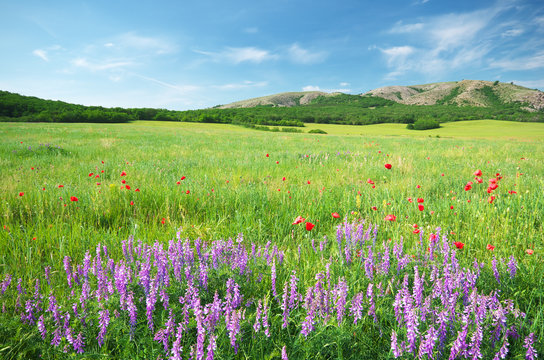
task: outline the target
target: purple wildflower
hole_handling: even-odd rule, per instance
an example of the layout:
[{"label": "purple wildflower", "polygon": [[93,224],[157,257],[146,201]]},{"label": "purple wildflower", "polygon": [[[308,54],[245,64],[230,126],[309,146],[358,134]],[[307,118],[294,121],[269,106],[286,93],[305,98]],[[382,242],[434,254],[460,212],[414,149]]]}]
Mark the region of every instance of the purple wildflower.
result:
[{"label": "purple wildflower", "polygon": [[97,337],[99,348],[100,346],[101,348],[104,343],[104,338],[106,334],[110,319],[109,312],[106,308],[106,310],[100,310],[99,313],[100,317],[99,321],[100,329],[99,333]]},{"label": "purple wildflower", "polygon": [[353,297],[351,302],[350,313],[354,318],[354,324],[356,325],[358,320],[362,318],[362,313],[363,307],[362,303],[364,294],[360,292]]},{"label": "purple wildflower", "polygon": [[207,349],[207,353],[206,360],[213,360],[214,358],[214,353],[216,349],[216,338],[214,334],[210,334]]},{"label": "purple wildflower", "polygon": [[286,352],[286,347],[285,344],[282,348],[282,352],[281,359],[284,360],[288,360],[287,351]]},{"label": "purple wildflower", "polygon": [[511,278],[514,278],[516,275],[518,265],[516,260],[514,256],[512,255],[511,254],[508,264],[509,273]]},{"label": "purple wildflower", "polygon": [[72,343],[75,352],[79,354],[82,354],[84,351],[84,346],[85,346],[84,342],[84,338],[82,333],[80,331],[79,333],[75,339],[74,338],[73,345]]},{"label": "purple wildflower", "polygon": [[43,340],[45,340],[47,332],[44,322],[44,318],[43,313],[38,320],[37,325],[39,331],[41,335]]},{"label": "purple wildflower", "polygon": [[276,284],[276,272],[275,259],[272,263],[271,272],[271,279],[272,293],[275,299],[276,297],[277,299]]},{"label": "purple wildflower", "polygon": [[494,255],[492,262],[492,267],[494,275],[498,283],[500,284],[500,277],[499,273],[497,269],[497,261]]},{"label": "purple wildflower", "polygon": [[54,331],[53,334],[53,338],[51,342],[51,345],[56,347],[61,344],[60,343],[62,339],[62,327],[58,326]]},{"label": "purple wildflower", "polygon": [[265,335],[270,338],[270,334],[269,330],[270,326],[268,320],[268,314],[269,310],[268,305],[268,301],[269,300],[265,299],[263,307],[262,320],[262,324],[264,331]]},{"label": "purple wildflower", "polygon": [[391,340],[391,350],[393,351],[393,355],[396,359],[397,358],[403,355],[403,351],[402,347],[399,347],[398,344],[397,335],[396,331],[392,331]]},{"label": "purple wildflower", "polygon": [[534,348],[533,346],[534,342],[534,333],[530,333],[524,340],[524,344],[523,347],[527,349],[525,358],[528,360],[533,360],[537,358],[537,353]]},{"label": "purple wildflower", "polygon": [[335,303],[337,314],[337,318],[339,327],[342,321],[345,311],[347,294],[348,288],[347,284],[343,278],[339,280],[339,281],[335,289],[336,296],[335,297]]},{"label": "purple wildflower", "polygon": [[261,316],[262,302],[259,298],[256,312],[256,319],[253,327],[255,332],[258,333],[261,327]]}]

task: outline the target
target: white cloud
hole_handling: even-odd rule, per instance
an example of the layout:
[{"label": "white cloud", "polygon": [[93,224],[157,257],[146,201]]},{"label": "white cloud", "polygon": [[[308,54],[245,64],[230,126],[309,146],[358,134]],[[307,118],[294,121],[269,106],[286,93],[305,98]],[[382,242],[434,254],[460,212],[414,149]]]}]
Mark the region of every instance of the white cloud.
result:
[{"label": "white cloud", "polygon": [[544,51],[540,51],[534,55],[512,59],[495,60],[490,63],[491,67],[501,68],[503,70],[532,70],[542,68],[544,68]]},{"label": "white cloud", "polygon": [[249,81],[243,81],[245,82],[237,83],[233,83],[218,85],[212,85],[212,87],[217,89],[224,90],[236,90],[249,88],[258,87],[263,87],[268,86],[268,82],[266,81],[257,82]]},{"label": "white cloud", "polygon": [[398,21],[389,32],[392,33],[410,33],[421,30],[423,29],[424,25],[423,23],[407,24],[403,25],[402,21]]},{"label": "white cloud", "polygon": [[40,58],[45,61],[49,61],[49,59],[45,50],[39,49],[37,49],[32,52],[35,56],[36,56]]},{"label": "white cloud", "polygon": [[221,52],[211,52],[196,50],[194,51],[200,54],[210,57],[213,61],[220,62],[226,61],[231,63],[238,64],[243,62],[247,62],[260,63],[264,61],[276,58],[276,56],[271,54],[269,51],[253,47],[246,47],[240,48],[228,47]]},{"label": "white cloud", "polygon": [[345,87],[350,86],[350,83],[346,82],[342,82],[339,84],[341,87]]},{"label": "white cloud", "polygon": [[517,28],[519,29],[511,29],[506,31],[501,34],[502,37],[513,37],[518,36],[524,33],[524,31],[525,30]]},{"label": "white cloud", "polygon": [[301,48],[298,44],[294,43],[288,50],[288,54],[291,60],[296,63],[304,64],[308,64],[322,62],[328,55],[328,53],[324,51],[312,52],[308,50]]},{"label": "white cloud", "polygon": [[244,31],[245,32],[249,34],[254,34],[259,32],[259,29],[256,27],[247,27],[249,28],[245,28]]},{"label": "white cloud", "polygon": [[129,61],[117,61],[111,60],[113,61],[95,62],[90,62],[84,58],[77,58],[72,61],[73,65],[77,67],[86,69],[92,71],[100,71],[116,69],[124,68],[133,65],[133,63]]},{"label": "white cloud", "polygon": [[311,85],[307,85],[302,88],[302,91],[317,91],[329,93],[334,93],[338,92],[343,93],[350,93],[351,91],[351,89],[323,89],[318,86]]},{"label": "white cloud", "polygon": [[529,88],[533,88],[544,89],[544,79],[540,79],[536,80],[529,80],[525,81],[519,80],[513,80],[512,82],[518,85],[520,85]]},{"label": "white cloud", "polygon": [[109,42],[105,44],[105,46],[118,48],[125,51],[136,51],[155,54],[157,55],[173,53],[177,51],[178,45],[163,37],[142,36],[131,32],[116,36]]}]

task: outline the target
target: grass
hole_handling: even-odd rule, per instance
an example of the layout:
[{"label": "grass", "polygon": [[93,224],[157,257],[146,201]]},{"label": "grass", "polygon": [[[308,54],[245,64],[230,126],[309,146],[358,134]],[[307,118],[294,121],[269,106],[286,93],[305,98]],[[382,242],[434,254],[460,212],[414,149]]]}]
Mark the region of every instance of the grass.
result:
[{"label": "grass", "polygon": [[[452,242],[465,243],[459,261],[466,267],[476,258],[490,265],[493,256],[506,259],[513,255],[519,260],[521,276],[501,290],[532,318],[531,331],[543,336],[543,284],[535,282],[542,277],[542,240],[544,169],[544,125],[483,120],[443,124],[443,128],[421,132],[406,130],[404,124],[386,124],[360,127],[309,123],[306,130],[317,128],[325,130],[329,135],[266,133],[231,125],[141,121],[130,124],[2,124],[0,128],[1,223],[0,242],[0,281],[6,273],[27,279],[42,276],[44,266],[50,266],[60,272],[63,257],[70,256],[75,263],[81,263],[86,251],[94,249],[98,243],[106,245],[112,258],[121,258],[120,242],[132,236],[147,243],[159,242],[165,244],[179,231],[182,238],[201,239],[206,243],[243,233],[248,242],[263,246],[270,241],[286,253],[288,264],[294,264],[298,245],[308,247],[312,237],[317,243],[327,236],[334,239],[339,221],[330,216],[333,211],[350,221],[364,219],[380,227],[378,242],[403,238],[407,251],[415,251],[419,237],[413,233],[415,223],[427,234],[440,226]],[[310,284],[316,266],[324,266],[321,258],[309,256],[306,264],[299,272]],[[300,215],[316,225],[310,233],[290,224]],[[492,204],[487,190],[488,179],[497,177],[502,176]],[[483,184],[475,182],[473,171],[482,170]],[[418,211],[416,198],[424,198],[424,211]],[[398,220],[390,223],[383,219],[393,213]],[[463,190],[468,181],[474,182],[470,191]],[[0,333],[0,342],[13,343]],[[286,279],[290,271],[284,270],[279,277]],[[326,342],[331,334],[322,329]],[[488,243],[496,247],[493,252],[487,250]],[[387,162],[392,165],[391,171],[383,167]],[[336,336],[347,336],[341,328]],[[527,255],[526,249],[535,250],[532,256]],[[20,325],[12,324],[7,333]],[[365,344],[369,349],[377,343]],[[35,337],[25,341],[38,342]]]}]

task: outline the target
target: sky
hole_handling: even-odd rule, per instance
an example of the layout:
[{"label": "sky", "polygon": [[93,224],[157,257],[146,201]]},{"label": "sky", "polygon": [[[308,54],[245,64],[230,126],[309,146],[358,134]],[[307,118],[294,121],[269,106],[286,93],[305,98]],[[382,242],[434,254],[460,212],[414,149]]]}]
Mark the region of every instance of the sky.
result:
[{"label": "sky", "polygon": [[0,1],[0,90],[78,104],[111,107],[149,107],[175,110],[198,109],[281,92],[314,90],[360,94],[379,87],[394,85],[411,85],[468,79],[509,82],[544,91],[544,0],[513,0],[509,1],[367,0],[324,1],[288,0],[171,1],[79,0]]}]

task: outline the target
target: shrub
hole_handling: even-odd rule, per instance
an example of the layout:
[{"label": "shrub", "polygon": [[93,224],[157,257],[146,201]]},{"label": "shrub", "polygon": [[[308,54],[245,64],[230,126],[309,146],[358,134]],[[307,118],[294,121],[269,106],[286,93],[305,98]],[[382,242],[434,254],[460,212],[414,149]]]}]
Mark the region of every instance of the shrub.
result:
[{"label": "shrub", "polygon": [[[421,118],[416,121],[413,125],[413,129],[416,130],[424,130],[438,128],[440,127],[440,124],[435,119],[431,118]],[[407,126],[407,128],[411,128],[409,127]]]},{"label": "shrub", "polygon": [[313,129],[309,131],[308,132],[308,133],[319,134],[327,134],[327,132],[321,129]]}]

